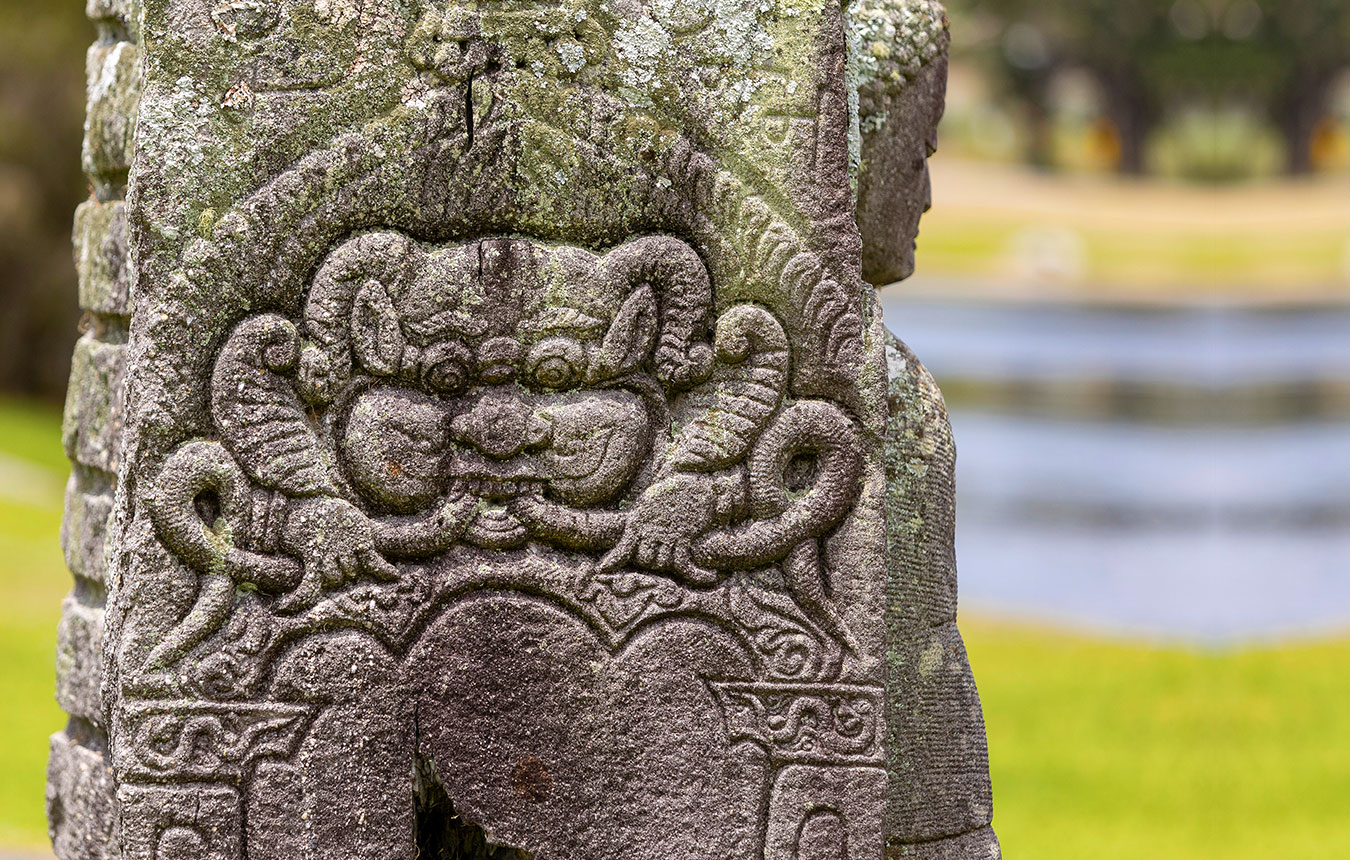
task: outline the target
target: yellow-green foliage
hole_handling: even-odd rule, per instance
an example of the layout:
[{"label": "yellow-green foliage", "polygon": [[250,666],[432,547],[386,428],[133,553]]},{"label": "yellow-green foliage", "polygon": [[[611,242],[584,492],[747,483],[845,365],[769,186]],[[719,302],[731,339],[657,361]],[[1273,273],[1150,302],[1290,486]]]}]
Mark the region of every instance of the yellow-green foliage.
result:
[{"label": "yellow-green foliage", "polygon": [[918,244],[918,277],[961,277],[984,291],[1032,295],[1064,291],[1082,297],[1139,297],[1172,301],[1202,297],[1240,297],[1287,300],[1304,296],[1342,296],[1350,276],[1350,181],[1332,177],[1313,183],[1292,180],[1221,187],[1191,186],[1155,180],[1122,181],[1090,176],[1049,176],[1020,168],[969,161],[942,151],[932,160],[935,206],[924,218]]},{"label": "yellow-green foliage", "polygon": [[44,781],[48,736],[65,722],[54,700],[54,649],[61,599],[70,586],[59,545],[62,486],[67,472],[59,438],[59,412],[53,408],[36,408],[0,401],[0,594],[0,686],[5,698],[0,710],[0,846],[31,846],[45,840]]}]

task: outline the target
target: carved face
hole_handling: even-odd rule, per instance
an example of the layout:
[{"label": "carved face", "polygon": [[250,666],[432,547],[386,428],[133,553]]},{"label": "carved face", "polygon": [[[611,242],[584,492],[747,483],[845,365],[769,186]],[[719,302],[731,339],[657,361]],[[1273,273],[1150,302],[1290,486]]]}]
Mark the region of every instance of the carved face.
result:
[{"label": "carved face", "polygon": [[931,206],[931,185],[927,160],[936,151],[938,126],[942,117],[947,76],[947,60],[940,58],[925,66],[890,103],[883,126],[865,139],[863,173],[860,183],[858,214],[864,241],[864,277],[879,286],[907,278],[914,273],[916,244],[921,217]]},{"label": "carved face", "polygon": [[[426,510],[443,496],[470,493],[492,504],[538,491],[570,507],[592,507],[615,501],[650,456],[653,417],[639,390],[660,390],[648,368],[656,333],[656,303],[645,285],[624,296],[593,255],[574,249],[548,249],[536,244],[507,240],[437,251],[414,262],[407,284],[393,290],[371,280],[359,292],[353,316],[355,349],[361,363],[390,377],[353,401],[341,440],[344,465],[355,488],[377,508],[404,514]],[[421,250],[407,245],[400,252],[419,256]]]},{"label": "carved face", "polygon": [[612,500],[628,485],[649,455],[651,421],[640,396],[625,389],[561,392],[529,385],[504,384],[477,386],[461,397],[442,399],[403,389],[379,388],[362,395],[354,404],[342,442],[348,472],[358,490],[373,502],[392,511],[410,513],[426,509],[447,493],[468,492],[490,502],[502,502],[521,494],[541,491],[571,507],[592,507]]}]

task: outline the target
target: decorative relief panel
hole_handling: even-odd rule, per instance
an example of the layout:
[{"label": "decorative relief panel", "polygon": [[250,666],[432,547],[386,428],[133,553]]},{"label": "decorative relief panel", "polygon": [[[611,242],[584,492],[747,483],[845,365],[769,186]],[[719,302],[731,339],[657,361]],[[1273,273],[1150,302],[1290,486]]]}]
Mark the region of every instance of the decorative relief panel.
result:
[{"label": "decorative relief panel", "polygon": [[299,641],[341,629],[363,632],[397,656],[408,651],[440,611],[472,594],[509,592],[549,601],[577,617],[615,656],[652,623],[681,618],[730,630],[749,656],[755,682],[710,681],[727,742],[759,744],[773,764],[882,765],[881,688],[850,685],[859,648],[835,600],[826,542],[854,509],[863,479],[863,431],[842,405],[790,395],[792,345],[782,322],[766,307],[746,302],[717,307],[709,270],[692,246],[671,236],[642,236],[603,253],[513,237],[428,245],[396,230],[360,233],[339,243],[319,265],[296,318],[264,311],[238,321],[214,358],[210,391],[214,435],[175,448],[145,487],[145,503],[158,538],[197,578],[195,604],[127,679],[147,696],[121,705],[117,769],[126,781],[246,783],[258,761],[291,759],[322,706],[274,699],[274,663]]},{"label": "decorative relief panel", "polygon": [[[197,604],[151,657],[151,670],[168,669],[229,623],[241,588],[256,592],[271,609],[271,644],[337,622],[370,629],[400,649],[433,607],[474,588],[518,588],[550,597],[581,612],[615,648],[644,619],[684,612],[719,615],[740,628],[774,678],[837,678],[854,645],[835,605],[819,542],[845,519],[859,491],[863,464],[858,430],[843,408],[824,400],[788,400],[789,343],[782,324],[764,307],[738,303],[713,318],[709,272],[691,246],[671,237],[645,236],[602,255],[515,238],[430,247],[388,231],[362,234],[339,245],[319,268],[299,320],[265,312],[240,321],[218,354],[212,377],[212,411],[219,439],[185,443],[162,466],[147,499],[159,538],[202,577]],[[547,572],[530,564],[464,566],[453,561],[480,551],[546,553],[560,562]],[[257,662],[267,644],[239,659]],[[419,564],[405,578],[400,563]]]}]

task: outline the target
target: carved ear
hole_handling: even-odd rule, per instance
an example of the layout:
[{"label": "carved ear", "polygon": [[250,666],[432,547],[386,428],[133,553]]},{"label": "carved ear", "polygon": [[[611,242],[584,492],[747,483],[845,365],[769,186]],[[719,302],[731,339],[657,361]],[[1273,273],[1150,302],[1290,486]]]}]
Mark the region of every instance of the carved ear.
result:
[{"label": "carved ear", "polygon": [[590,362],[588,382],[595,383],[635,371],[652,350],[658,327],[656,302],[651,287],[643,286],[633,292],[624,303]]},{"label": "carved ear", "polygon": [[399,371],[406,343],[399,325],[397,312],[384,286],[376,280],[364,282],[358,293],[353,307],[351,325],[354,348],[360,362],[367,370],[378,375],[391,376]]}]

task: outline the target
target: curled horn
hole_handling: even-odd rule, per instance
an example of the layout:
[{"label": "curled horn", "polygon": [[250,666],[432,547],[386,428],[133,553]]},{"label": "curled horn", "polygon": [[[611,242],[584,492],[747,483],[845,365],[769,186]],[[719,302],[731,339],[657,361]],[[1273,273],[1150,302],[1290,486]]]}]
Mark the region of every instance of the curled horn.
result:
[{"label": "curled horn", "polygon": [[[750,498],[753,517],[748,523],[709,533],[694,544],[694,561],[710,567],[747,569],[779,561],[804,540],[820,537],[840,523],[855,504],[862,474],[861,442],[856,428],[838,407],[823,401],[801,401],[785,409],[762,436],[749,460]],[[788,488],[788,471],[794,459],[807,457],[815,459],[814,480],[801,496]]]},{"label": "curled horn", "polygon": [[[248,543],[253,500],[248,480],[239,466],[220,443],[196,442],[184,445],[166,461],[145,501],[157,533],[164,545],[201,575],[195,605],[175,628],[153,651],[148,661],[153,668],[163,668],[180,659],[224,623],[234,605],[236,584],[248,583],[273,594],[291,589],[301,580],[301,564],[287,557],[264,555],[240,547]],[[204,494],[212,494],[219,513],[214,522],[206,522],[197,502]]]},{"label": "curled horn", "polygon": [[788,341],[782,326],[769,311],[754,305],[736,305],[719,318],[714,342],[716,361],[708,381],[690,394],[689,403],[693,416],[677,439],[670,461],[675,468],[691,471],[712,471],[731,466],[741,461],[764,430],[782,400],[787,382],[790,354]]},{"label": "curled horn", "polygon": [[711,366],[712,352],[706,343],[696,342],[711,310],[712,298],[711,280],[704,262],[688,244],[669,236],[650,236],[633,241],[610,252],[602,263],[630,292],[646,284],[654,289],[660,310],[660,332],[655,353],[656,371],[662,381],[675,388],[686,388],[705,379]]},{"label": "curled horn", "polygon": [[305,331],[307,343],[300,357],[299,377],[302,395],[311,403],[322,406],[331,403],[339,388],[353,373],[353,317],[358,297],[372,282],[388,285],[394,284],[406,270],[406,261],[418,246],[405,236],[391,231],[362,235],[340,247],[329,256],[318,271],[305,308]]},{"label": "curled horn", "polygon": [[331,464],[323,443],[310,425],[291,379],[300,355],[300,337],[294,324],[277,314],[261,314],[242,321],[228,339],[217,360],[212,376],[212,409],[223,440],[251,476],[263,486],[297,496],[338,493]]}]

